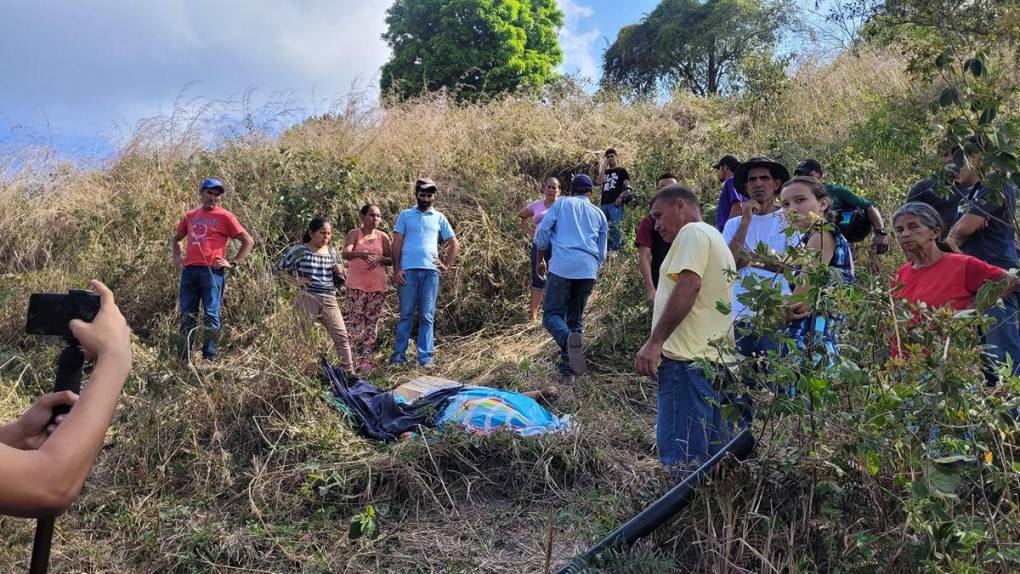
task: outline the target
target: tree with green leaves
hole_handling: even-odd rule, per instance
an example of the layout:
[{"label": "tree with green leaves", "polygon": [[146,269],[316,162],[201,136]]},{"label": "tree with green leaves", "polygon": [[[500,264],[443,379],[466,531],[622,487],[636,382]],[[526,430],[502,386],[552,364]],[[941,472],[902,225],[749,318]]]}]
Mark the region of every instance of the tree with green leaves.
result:
[{"label": "tree with green leaves", "polygon": [[603,86],[619,88],[638,95],[651,95],[663,90],[679,88],[687,89],[698,95],[714,95],[734,86],[743,60],[752,53],[763,52],[771,55],[783,29],[792,21],[793,7],[789,0],[663,0],[654,10],[638,23],[623,27],[603,58]]},{"label": "tree with green leaves", "polygon": [[[1004,190],[1006,185],[1020,186],[1020,145],[1017,141],[1015,119],[1001,118],[999,112],[1007,110],[1020,87],[1015,71],[1015,45],[1020,37],[1020,4],[1014,1],[978,0],[963,2],[952,0],[855,0],[854,9],[866,18],[861,37],[879,45],[896,48],[907,57],[909,70],[923,83],[939,86],[938,96],[931,103],[931,120],[944,138],[943,148],[955,150],[954,161],[957,167],[967,167],[972,157],[981,157],[979,168],[982,185],[993,190]],[[1020,229],[1014,217],[1011,221],[1019,234]]]},{"label": "tree with green leaves", "polygon": [[392,49],[392,57],[382,68],[381,87],[384,93],[404,99],[443,88],[453,91],[459,99],[472,99],[542,85],[555,76],[555,67],[563,60],[556,33],[563,22],[563,14],[557,7],[555,0],[397,0],[387,11],[387,30],[382,36]]}]

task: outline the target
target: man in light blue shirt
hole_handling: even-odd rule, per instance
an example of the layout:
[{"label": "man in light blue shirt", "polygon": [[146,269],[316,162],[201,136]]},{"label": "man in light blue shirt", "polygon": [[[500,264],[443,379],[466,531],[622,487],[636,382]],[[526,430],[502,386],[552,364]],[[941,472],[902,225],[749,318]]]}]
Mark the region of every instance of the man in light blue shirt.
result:
[{"label": "man in light blue shirt", "polygon": [[[574,176],[571,185],[572,196],[560,197],[549,209],[536,231],[534,241],[538,249],[543,250],[552,247],[545,292],[543,312],[543,323],[561,349],[561,360],[557,369],[565,378],[585,373],[586,363],[582,347],[583,313],[588,298],[592,291],[598,270],[607,256],[608,221],[604,213],[588,199],[594,184],[586,174]],[[545,261],[539,263],[540,275],[545,273]]]},{"label": "man in light blue shirt", "polygon": [[[399,303],[399,319],[397,324],[394,351],[390,359],[390,364],[405,364],[415,311],[419,316],[419,327],[416,342],[418,363],[426,367],[431,366],[434,348],[433,328],[435,308],[440,274],[454,265],[459,251],[459,243],[445,215],[431,208],[438,188],[431,179],[423,178],[416,181],[415,188],[416,207],[407,209],[400,213],[395,223],[391,249],[394,271],[393,280],[397,287]],[[439,251],[440,241],[446,246],[445,258],[440,260]]]}]

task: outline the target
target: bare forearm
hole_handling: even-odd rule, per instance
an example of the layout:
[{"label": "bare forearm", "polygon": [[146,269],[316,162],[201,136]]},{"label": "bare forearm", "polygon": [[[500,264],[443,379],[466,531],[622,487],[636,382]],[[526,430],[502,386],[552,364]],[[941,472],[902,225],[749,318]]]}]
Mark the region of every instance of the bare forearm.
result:
[{"label": "bare forearm", "polygon": [[459,252],[459,242],[456,238],[452,238],[449,242],[446,252],[446,256],[444,260],[444,266],[448,268],[452,267],[455,265]]},{"label": "bare forearm", "polygon": [[677,328],[690,312],[700,290],[700,277],[698,281],[682,281],[677,283],[669,297],[665,308],[658,321],[653,328],[649,341],[656,345],[662,345],[673,331]]},{"label": "bare forearm", "polygon": [[395,235],[392,241],[391,248],[391,257],[392,263],[395,269],[399,269],[400,267],[403,238],[401,235]]},{"label": "bare forearm", "polygon": [[88,383],[75,406],[53,433],[38,450],[24,452],[29,458],[28,473],[38,478],[35,502],[49,513],[57,513],[66,508],[78,493],[91,470],[101,449],[120,394],[131,367],[131,355],[129,351],[118,353],[107,353],[98,358]]},{"label": "bare forearm", "polygon": [[244,234],[241,239],[241,246],[235,258],[235,262],[241,262],[249,255],[254,245],[254,241],[248,234]]},{"label": "bare forearm", "polygon": [[12,422],[7,424],[0,426],[0,443],[5,444],[14,448],[20,449],[24,448],[22,437],[23,433],[19,430],[16,422]]},{"label": "bare forearm", "polygon": [[727,220],[740,215],[742,210],[742,204],[739,202],[734,202],[731,206],[729,216],[728,214]]},{"label": "bare forearm", "polygon": [[243,244],[235,257],[235,262],[241,262],[249,256],[252,249],[252,244]]},{"label": "bare forearm", "polygon": [[880,213],[875,206],[870,206],[866,209],[866,213],[874,231],[884,231],[885,227]]},{"label": "bare forearm", "polygon": [[749,225],[749,221],[742,220],[737,230],[728,245],[735,260],[738,270],[746,267],[750,262],[750,258],[744,246]]},{"label": "bare forearm", "polygon": [[987,220],[979,215],[968,213],[961,216],[952,227],[949,232],[947,239],[947,243],[956,248],[958,248],[965,244],[968,239],[980,230],[987,224]]},{"label": "bare forearm", "polygon": [[945,244],[951,251],[959,253],[967,238],[959,233],[953,233],[957,230],[952,229],[946,238]]},{"label": "bare forearm", "polygon": [[345,260],[359,259],[367,259],[370,257],[375,257],[377,263],[387,266],[392,263],[391,258],[386,256],[380,255],[376,253],[367,251],[360,251],[346,250],[341,253],[341,258]]},{"label": "bare forearm", "polygon": [[639,268],[645,288],[650,291],[656,290],[652,279],[651,258],[651,252],[649,248],[641,247],[639,250]]},{"label": "bare forearm", "polygon": [[[97,359],[88,382],[75,406],[46,442],[38,451],[48,454],[62,453],[69,456],[76,455],[83,443],[89,443],[94,450],[89,459],[94,459],[101,445],[121,391],[131,368],[131,352],[108,352]],[[78,457],[83,461],[87,457]]]},{"label": "bare forearm", "polygon": [[968,236],[963,234],[958,229],[954,227],[947,236],[946,242],[954,251],[958,251],[968,239]]}]

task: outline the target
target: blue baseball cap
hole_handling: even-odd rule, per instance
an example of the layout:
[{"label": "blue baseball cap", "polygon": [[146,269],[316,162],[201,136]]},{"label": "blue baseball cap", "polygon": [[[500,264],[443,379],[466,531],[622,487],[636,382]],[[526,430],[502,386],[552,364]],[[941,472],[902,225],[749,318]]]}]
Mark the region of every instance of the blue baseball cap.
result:
[{"label": "blue baseball cap", "polygon": [[589,176],[585,174],[579,174],[574,176],[571,182],[571,191],[577,191],[583,189],[591,190],[594,186],[593,182]]},{"label": "blue baseball cap", "polygon": [[218,188],[224,191],[226,190],[225,186],[222,181],[216,178],[207,178],[202,181],[200,186],[200,190],[205,190]]}]

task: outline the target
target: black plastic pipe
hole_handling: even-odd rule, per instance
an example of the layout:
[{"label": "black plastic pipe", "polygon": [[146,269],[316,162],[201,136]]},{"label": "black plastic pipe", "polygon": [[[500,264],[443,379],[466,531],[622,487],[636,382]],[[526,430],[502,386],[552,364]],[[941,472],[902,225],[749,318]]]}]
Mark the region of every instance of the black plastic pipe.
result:
[{"label": "black plastic pipe", "polygon": [[[66,340],[66,345],[60,354],[58,360],[54,392],[69,390],[75,393],[79,393],[84,359],[83,351],[76,340],[72,337]],[[33,545],[29,574],[46,574],[48,566],[55,521],[55,517],[49,516],[38,519]],[[64,406],[54,408],[53,417],[68,412],[69,407]]]},{"label": "black plastic pipe", "polygon": [[725,456],[732,455],[742,461],[752,452],[754,441],[750,428],[744,428],[719,451],[699,467],[689,476],[656,501],[629,520],[585,553],[575,558],[556,574],[579,574],[593,560],[609,549],[619,547],[628,547],[638,540],[646,536],[686,508],[693,497],[695,489]]}]

